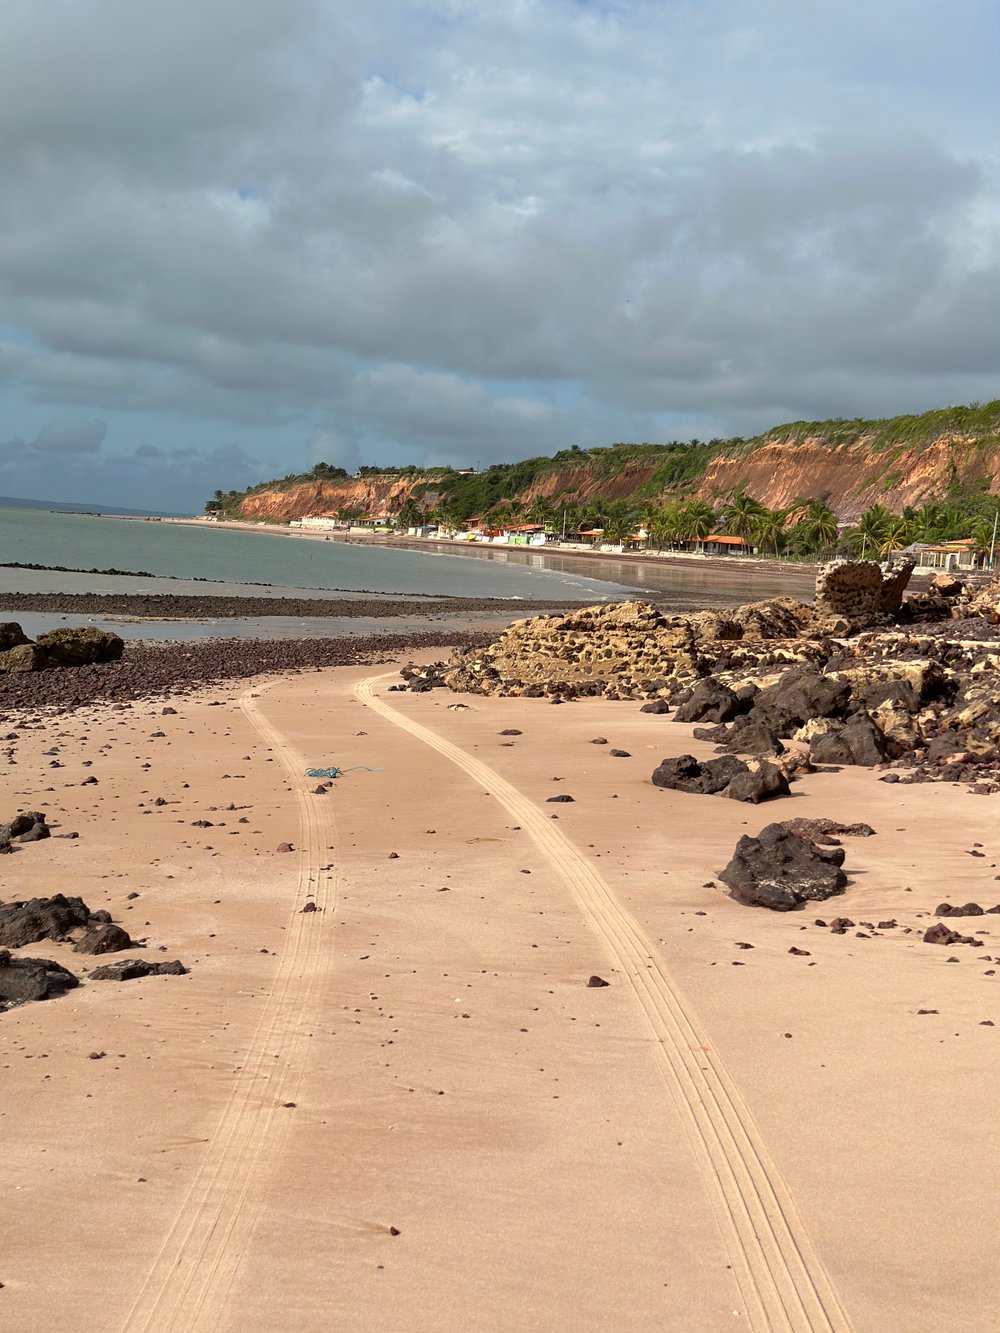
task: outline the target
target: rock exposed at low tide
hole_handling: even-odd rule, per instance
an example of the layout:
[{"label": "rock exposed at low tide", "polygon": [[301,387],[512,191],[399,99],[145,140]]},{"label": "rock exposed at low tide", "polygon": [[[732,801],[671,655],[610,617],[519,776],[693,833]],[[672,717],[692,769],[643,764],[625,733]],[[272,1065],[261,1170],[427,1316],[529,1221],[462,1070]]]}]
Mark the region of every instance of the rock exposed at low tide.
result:
[{"label": "rock exposed at low tide", "polygon": [[120,660],[124,649],[124,641],[115,634],[92,627],[62,627],[42,634],[33,642],[27,639],[19,625],[12,623],[0,624],[0,673],[22,673],[88,665]]}]

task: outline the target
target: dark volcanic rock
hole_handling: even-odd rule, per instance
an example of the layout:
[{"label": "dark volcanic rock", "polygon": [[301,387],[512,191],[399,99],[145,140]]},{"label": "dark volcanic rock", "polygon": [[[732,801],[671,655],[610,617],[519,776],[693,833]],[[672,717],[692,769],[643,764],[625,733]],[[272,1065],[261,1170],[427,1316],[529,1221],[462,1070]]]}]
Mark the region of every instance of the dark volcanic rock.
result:
[{"label": "dark volcanic rock", "polygon": [[738,842],[732,859],[720,875],[735,900],[751,906],[760,906],[782,911],[793,910],[807,901],[822,901],[843,891],[848,880],[841,868],[845,852],[840,848],[820,849],[810,840],[789,832],[781,823],[774,823],[765,827],[757,837],[744,836]]},{"label": "dark volcanic rock", "polygon": [[939,921],[927,929],[923,937],[924,942],[941,945],[965,944],[975,947],[981,947],[984,941],[968,936],[963,936],[949,929],[944,923]]},{"label": "dark volcanic rock", "polygon": [[91,929],[74,945],[74,951],[83,954],[97,955],[135,947],[135,943],[125,930],[113,924],[101,924],[97,928]]},{"label": "dark volcanic rock", "polygon": [[0,653],[4,653],[16,647],[21,646],[30,642],[19,624],[12,622],[0,623]]},{"label": "dark volcanic rock", "polygon": [[873,766],[887,758],[887,750],[884,736],[867,716],[858,715],[841,725],[837,725],[827,732],[814,735],[810,740],[809,759],[818,764]]},{"label": "dark volcanic rock", "polygon": [[673,789],[696,794],[715,794],[724,790],[737,775],[747,771],[746,764],[732,756],[724,756],[701,763],[689,754],[665,758],[654,771],[651,778],[653,785],[666,789]]},{"label": "dark volcanic rock", "polygon": [[830,717],[842,712],[849,702],[851,691],[850,684],[809,668],[796,668],[785,673],[775,684],[760,692],[754,702],[751,715],[756,722],[762,723],[771,731],[785,737],[809,720]]},{"label": "dark volcanic rock", "polygon": [[46,826],[46,817],[43,813],[31,811],[17,814],[13,819],[4,824],[0,825],[0,842],[6,842],[16,838],[22,838],[38,825]]},{"label": "dark volcanic rock", "polygon": [[732,729],[726,724],[720,723],[709,726],[695,726],[692,731],[693,738],[721,745],[729,741]]},{"label": "dark volcanic rock", "polygon": [[783,753],[784,747],[776,732],[762,720],[758,719],[753,713],[736,719],[721,742],[730,752],[754,755],[775,755]]},{"label": "dark volcanic rock", "polygon": [[79,984],[78,979],[63,966],[50,960],[31,958],[14,958],[5,950],[0,950],[0,1009],[10,1008],[19,1004],[56,997]]},{"label": "dark volcanic rock", "polygon": [[724,795],[729,798],[755,804],[771,798],[788,795],[790,790],[787,776],[775,765],[764,761],[755,769],[748,768],[734,777],[725,790]]},{"label": "dark volcanic rock", "polygon": [[679,722],[710,722],[715,723],[728,722],[744,709],[734,691],[711,676],[698,682],[691,691],[689,697],[676,711],[675,720]]},{"label": "dark volcanic rock", "polygon": [[18,948],[46,939],[61,939],[71,930],[87,924],[91,915],[89,908],[79,897],[67,898],[60,893],[50,898],[11,903],[0,907],[0,947]]},{"label": "dark volcanic rock", "polygon": [[671,710],[670,705],[664,700],[660,699],[656,699],[642,705],[639,712],[650,714],[668,714]]},{"label": "dark volcanic rock", "polygon": [[911,714],[919,713],[921,705],[921,698],[908,681],[900,679],[891,679],[883,681],[874,682],[865,687],[861,695],[861,699],[866,709],[873,709],[884,703],[891,703]]},{"label": "dark volcanic rock", "polygon": [[152,963],[140,958],[133,958],[126,960],[119,960],[97,968],[89,974],[90,980],[109,980],[122,981],[156,975],[184,975],[189,971],[177,960],[168,962]]},{"label": "dark volcanic rock", "polygon": [[959,906],[952,906],[946,902],[939,905],[934,912],[936,917],[962,917],[979,916],[984,914],[984,910],[979,904],[972,902]]},{"label": "dark volcanic rock", "polygon": [[30,843],[46,839],[51,836],[51,832],[43,818],[40,821],[35,823],[17,838],[20,843]]}]

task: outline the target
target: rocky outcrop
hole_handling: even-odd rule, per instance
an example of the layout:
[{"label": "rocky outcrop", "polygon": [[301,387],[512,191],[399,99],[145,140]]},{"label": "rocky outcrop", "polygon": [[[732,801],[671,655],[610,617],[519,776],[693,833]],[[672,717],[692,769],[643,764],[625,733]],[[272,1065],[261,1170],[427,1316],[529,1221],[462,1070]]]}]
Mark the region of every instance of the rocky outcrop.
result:
[{"label": "rocky outcrop", "polygon": [[37,636],[35,645],[43,651],[45,669],[60,667],[73,667],[120,660],[124,649],[124,641],[115,634],[92,627],[67,627],[53,630]]},{"label": "rocky outcrop", "polygon": [[20,813],[5,823],[0,825],[0,854],[13,850],[11,844],[15,841],[20,843],[40,841],[50,836],[46,815],[41,812],[34,811]]},{"label": "rocky outcrop", "polygon": [[682,687],[728,670],[757,669],[763,666],[825,660],[833,648],[801,636],[809,620],[809,609],[793,599],[782,598],[738,608],[731,612],[706,612],[689,615],[665,615],[653,605],[638,601],[582,608],[563,615],[542,616],[515,622],[492,645],[457,653],[443,677],[453,690],[487,694],[577,697],[594,696],[652,699],[670,696]]},{"label": "rocky outcrop", "polygon": [[124,950],[135,947],[135,943],[125,930],[112,923],[102,923],[90,929],[74,946],[74,951],[78,953],[96,955]]},{"label": "rocky outcrop", "polygon": [[847,884],[847,877],[841,868],[845,858],[843,847],[824,847],[791,831],[780,822],[765,827],[757,837],[740,837],[731,860],[719,876],[735,900],[746,905],[764,907],[780,911],[794,910],[807,902],[822,901],[842,892]]},{"label": "rocky outcrop", "polygon": [[96,968],[89,975],[89,980],[102,980],[123,981],[155,975],[186,975],[189,970],[179,960],[151,963],[139,957],[125,960],[120,960]]},{"label": "rocky outcrop", "polygon": [[822,566],[817,577],[813,613],[816,627],[826,633],[842,636],[862,629],[889,625],[900,610],[904,592],[915,564],[911,557],[905,557],[889,568],[864,560],[837,560]]},{"label": "rocky outcrop", "polygon": [[63,940],[71,931],[87,926],[92,917],[91,911],[81,898],[58,894],[48,898],[39,898],[7,904],[0,907],[0,947],[18,948],[44,940]]},{"label": "rocky outcrop", "polygon": [[722,794],[729,798],[755,804],[771,798],[789,794],[788,776],[775,764],[765,761],[750,765],[730,755],[700,763],[690,754],[664,759],[652,774],[651,780],[654,786],[693,794],[708,795]]},{"label": "rocky outcrop", "polygon": [[68,969],[53,961],[45,959],[14,957],[5,949],[0,949],[0,1010],[6,1010],[21,1004],[57,997],[79,984],[78,980]]},{"label": "rocky outcrop", "polygon": [[0,674],[21,673],[118,661],[124,650],[124,641],[115,634],[92,627],[64,627],[39,635],[35,642],[29,641],[18,624],[6,623],[0,627]]},{"label": "rocky outcrop", "polygon": [[[721,612],[668,616],[649,603],[633,601],[516,621],[494,643],[458,651],[447,665],[405,669],[399,688],[430,689],[443,684],[457,691],[568,700],[592,696],[642,700],[644,711],[670,711],[679,722],[697,723],[693,736],[716,745],[717,754],[779,760],[775,767],[789,780],[812,764],[869,766],[883,771],[883,781],[969,781],[978,795],[1000,790],[1000,629],[987,616],[993,592],[979,604],[984,615],[919,623],[899,611],[905,629],[885,624],[892,608],[899,603],[910,566],[888,572],[869,561],[826,566],[819,579],[820,613],[791,599],[777,599]],[[873,622],[879,627],[836,640],[819,632],[835,622],[840,628]],[[940,594],[959,604],[962,584],[950,576],[940,580]],[[715,778],[694,772],[678,790],[704,790]]]}]

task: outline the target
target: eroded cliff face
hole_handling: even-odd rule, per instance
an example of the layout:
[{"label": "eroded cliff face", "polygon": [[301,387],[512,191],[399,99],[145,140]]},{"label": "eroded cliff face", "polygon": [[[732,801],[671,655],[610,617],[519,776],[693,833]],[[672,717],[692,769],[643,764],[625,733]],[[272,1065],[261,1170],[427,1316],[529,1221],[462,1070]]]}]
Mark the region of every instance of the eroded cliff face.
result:
[{"label": "eroded cliff face", "polygon": [[698,489],[699,497],[713,502],[742,487],[770,508],[786,508],[799,498],[824,498],[843,521],[851,521],[872,504],[881,503],[893,512],[945,498],[954,482],[970,489],[983,482],[990,491],[1000,490],[1000,442],[980,443],[954,436],[944,436],[928,445],[895,447],[875,453],[864,436],[851,445],[833,448],[818,439],[769,441],[744,457],[720,457],[711,462]]},{"label": "eroded cliff face", "polygon": [[598,498],[607,500],[628,499],[651,481],[659,465],[636,462],[627,464],[617,475],[609,475],[598,467],[583,465],[551,472],[539,477],[533,485],[526,489],[520,498],[526,502],[538,498],[545,498],[556,504],[562,503],[582,505]]},{"label": "eroded cliff face", "polygon": [[310,516],[336,517],[339,509],[354,509],[376,517],[395,514],[414,491],[426,493],[426,503],[433,504],[437,495],[433,481],[417,476],[390,475],[304,483],[287,490],[264,490],[247,496],[240,505],[239,516],[247,520],[262,519],[282,521]]},{"label": "eroded cliff face", "polygon": [[[848,445],[833,447],[817,437],[801,440],[772,437],[745,455],[712,459],[697,489],[678,492],[717,503],[741,488],[771,508],[787,508],[800,499],[824,498],[843,521],[853,521],[868,506],[878,502],[895,512],[945,498],[955,484],[967,491],[983,485],[992,492],[1000,491],[1000,438],[984,442],[947,434],[927,445],[897,445],[876,451],[871,438],[863,436]],[[241,518],[281,521],[308,516],[335,516],[340,509],[357,509],[376,517],[394,515],[411,495],[431,507],[438,501],[435,478],[392,475],[310,482],[285,490],[260,491],[245,498],[240,508]],[[583,505],[594,499],[669,498],[669,491],[656,498],[648,492],[659,463],[634,460],[612,474],[599,464],[583,463],[544,473],[515,498],[526,504],[541,496],[555,503]]]}]

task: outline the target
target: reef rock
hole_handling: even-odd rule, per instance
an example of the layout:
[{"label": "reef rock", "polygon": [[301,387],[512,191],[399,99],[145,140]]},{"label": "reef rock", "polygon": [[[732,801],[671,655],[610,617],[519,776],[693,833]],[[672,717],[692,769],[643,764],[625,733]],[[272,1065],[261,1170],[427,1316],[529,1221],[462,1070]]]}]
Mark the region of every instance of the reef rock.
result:
[{"label": "reef rock", "polygon": [[915,564],[913,557],[906,557],[891,567],[864,560],[837,560],[822,566],[817,577],[813,620],[828,633],[852,633],[859,629],[887,625],[901,608],[903,595]]}]

